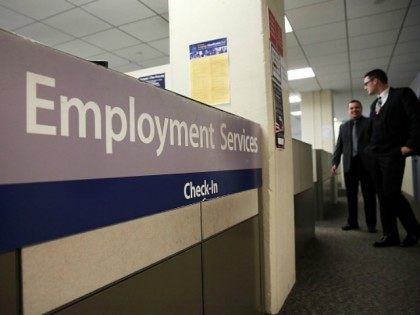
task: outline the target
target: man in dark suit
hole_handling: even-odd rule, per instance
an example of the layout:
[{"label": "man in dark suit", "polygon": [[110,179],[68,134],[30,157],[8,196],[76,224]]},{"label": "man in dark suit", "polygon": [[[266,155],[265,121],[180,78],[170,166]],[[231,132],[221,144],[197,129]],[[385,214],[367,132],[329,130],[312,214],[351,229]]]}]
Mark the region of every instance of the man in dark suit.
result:
[{"label": "man in dark suit", "polygon": [[[405,166],[405,158],[415,152],[420,152],[420,103],[413,91],[408,88],[393,88],[388,85],[388,79],[384,70],[376,69],[364,74],[364,87],[369,95],[377,95],[377,99],[372,103],[370,115],[371,120],[370,143],[365,152],[370,158],[369,170],[371,171],[380,204],[380,211],[383,230],[383,235],[382,239],[374,243],[374,247],[383,247],[399,245],[404,246],[412,246],[417,244],[420,234],[420,227],[408,201],[401,192],[402,183]],[[408,234],[401,243],[397,226],[397,216]]]},{"label": "man in dark suit", "polygon": [[359,229],[358,218],[358,187],[360,181],[363,198],[366,222],[368,231],[372,233],[376,233],[376,198],[372,180],[364,165],[363,156],[363,152],[368,142],[368,135],[369,121],[366,117],[362,116],[362,106],[359,100],[351,100],[348,105],[348,112],[351,118],[340,126],[339,134],[332,160],[332,166],[331,171],[335,173],[340,162],[341,155],[343,155],[343,161],[344,177],[346,189],[348,206],[348,217],[347,224],[341,228],[346,231],[349,230]]}]

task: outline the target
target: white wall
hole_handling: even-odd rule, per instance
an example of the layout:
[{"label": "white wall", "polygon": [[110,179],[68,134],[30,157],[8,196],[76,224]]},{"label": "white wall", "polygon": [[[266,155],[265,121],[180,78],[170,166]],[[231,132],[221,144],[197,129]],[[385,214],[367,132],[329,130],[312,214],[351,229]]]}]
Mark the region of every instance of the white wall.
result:
[{"label": "white wall", "polygon": [[347,113],[348,104],[350,100],[355,99],[359,100],[362,104],[363,108],[363,114],[365,117],[369,117],[371,103],[374,101],[375,97],[373,96],[369,96],[363,91],[361,91],[352,95],[350,92],[333,92],[333,97],[334,117],[341,121],[349,120],[348,111]]},{"label": "white wall", "polygon": [[271,83],[271,62],[269,52],[268,5],[269,5],[283,29],[283,1],[273,0],[256,1],[252,0],[169,0],[170,40],[170,57],[173,77],[172,86],[175,92],[190,97],[190,82],[188,45],[220,38],[227,37],[229,60],[230,104],[216,107],[260,123],[263,133],[263,140],[261,144],[261,151],[263,159],[263,185],[261,192],[263,230],[265,299],[266,311],[273,314],[279,311],[295,281],[293,178],[293,165],[288,93],[283,90],[286,135],[285,150],[277,150],[274,146],[274,110]]}]

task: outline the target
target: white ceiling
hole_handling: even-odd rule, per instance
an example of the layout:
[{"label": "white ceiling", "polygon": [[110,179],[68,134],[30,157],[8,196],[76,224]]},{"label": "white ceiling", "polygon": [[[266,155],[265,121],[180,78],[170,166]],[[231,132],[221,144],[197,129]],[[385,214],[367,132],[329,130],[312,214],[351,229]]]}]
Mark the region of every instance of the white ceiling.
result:
[{"label": "white ceiling", "polygon": [[169,63],[169,38],[168,5],[167,0],[93,0],[0,0],[0,27],[40,42],[44,44],[80,57],[91,60],[105,60],[109,61],[109,67],[122,72],[126,72]]},{"label": "white ceiling", "polygon": [[[286,14],[295,32],[286,34],[288,63],[289,69],[311,66],[317,77],[290,82],[291,89],[297,91],[331,89],[337,92],[348,91],[352,94],[360,91],[363,74],[373,68],[379,67],[387,71],[394,86],[408,86],[414,79],[420,68],[420,0],[285,0]],[[169,63],[169,24],[167,0],[0,0],[0,27],[35,40],[47,45],[90,60],[109,60],[109,67],[122,72],[126,72]]]},{"label": "white ceiling", "polygon": [[298,91],[329,89],[339,92],[347,91],[357,94],[362,88],[362,80],[365,73],[375,68],[381,68],[387,72],[393,86],[409,86],[420,69],[420,0],[285,0],[285,12],[295,32],[286,34],[289,69],[311,66],[317,76],[313,78],[290,82],[291,89]]}]

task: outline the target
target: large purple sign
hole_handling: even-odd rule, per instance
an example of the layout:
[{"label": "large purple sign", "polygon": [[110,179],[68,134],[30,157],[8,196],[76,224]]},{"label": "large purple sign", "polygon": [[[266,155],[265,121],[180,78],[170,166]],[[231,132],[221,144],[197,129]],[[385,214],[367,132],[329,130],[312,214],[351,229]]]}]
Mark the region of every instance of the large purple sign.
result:
[{"label": "large purple sign", "polygon": [[136,218],[215,197],[261,186],[260,129],[257,124],[236,116],[141,82],[135,79],[0,30],[0,252],[38,242]]}]

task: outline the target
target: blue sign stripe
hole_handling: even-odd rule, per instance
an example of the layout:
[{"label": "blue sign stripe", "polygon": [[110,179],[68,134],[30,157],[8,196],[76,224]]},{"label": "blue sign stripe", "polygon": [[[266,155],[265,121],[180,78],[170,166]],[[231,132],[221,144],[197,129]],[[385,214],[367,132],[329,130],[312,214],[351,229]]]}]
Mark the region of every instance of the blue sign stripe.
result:
[{"label": "blue sign stripe", "polygon": [[202,200],[260,187],[262,182],[261,169],[224,171],[118,178],[20,184],[0,185],[0,251],[12,250],[23,246],[53,239],[129,220],[198,202]]}]

